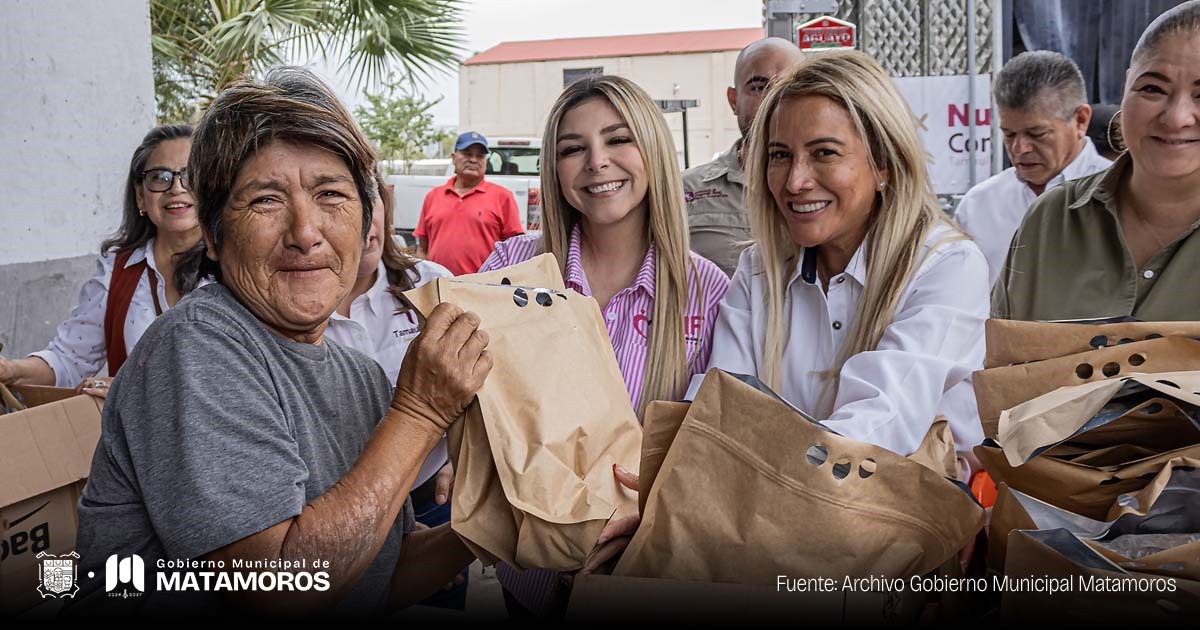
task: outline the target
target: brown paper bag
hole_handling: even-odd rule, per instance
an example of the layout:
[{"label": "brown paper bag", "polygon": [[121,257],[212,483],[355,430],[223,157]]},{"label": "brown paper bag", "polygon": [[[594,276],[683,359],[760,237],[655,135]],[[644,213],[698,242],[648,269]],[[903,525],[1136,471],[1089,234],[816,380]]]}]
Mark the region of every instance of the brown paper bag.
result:
[{"label": "brown paper bag", "polygon": [[987,369],[973,373],[973,385],[985,437],[995,438],[998,432],[999,417],[1003,411],[1064,386],[1071,386],[1139,373],[1148,374],[1200,369],[1200,342],[1179,337],[1173,337],[1120,345],[1032,363]]},{"label": "brown paper bag", "polygon": [[[1200,502],[1195,498],[1200,489],[1200,459],[1181,458],[1170,461],[1146,487],[1136,493],[1123,495],[1113,504],[1108,516],[1113,525],[1102,540],[1086,541],[1095,551],[1126,570],[1200,581]],[[1137,556],[1128,553],[1127,549],[1138,549]],[[1184,544],[1177,544],[1182,537]]]},{"label": "brown paper bag", "polygon": [[1150,558],[1135,561],[1092,541],[1130,534],[1155,535],[1200,532],[1200,503],[1193,505],[1192,497],[1200,487],[1199,459],[1177,458],[1167,462],[1146,486],[1139,490],[1119,495],[1114,499],[1103,520],[1097,520],[1070,512],[1011,488],[1006,484],[1000,484],[988,527],[989,565],[999,572],[1003,571],[1008,535],[1014,529],[1067,529],[1124,568],[1150,573],[1162,573],[1147,567],[1160,566],[1174,566],[1178,574],[1200,580],[1200,572],[1193,573],[1200,562],[1200,553],[1191,562],[1180,558],[1191,549],[1200,549],[1200,544],[1177,550],[1167,550]]},{"label": "brown paper bag", "polygon": [[685,418],[650,491],[642,523],[613,574],[617,575],[745,584],[767,584],[777,576],[908,576],[930,572],[962,548],[981,527],[983,511],[964,488],[945,479],[940,473],[881,448],[845,438],[807,420],[787,404],[730,374],[710,369]]},{"label": "brown paper bag", "polygon": [[958,464],[954,438],[948,421],[942,416],[938,415],[916,451],[906,458],[924,466],[949,479],[958,479]]},{"label": "brown paper bag", "polygon": [[631,406],[599,309],[592,299],[564,289],[554,257],[546,255],[506,269],[450,279],[440,278],[405,295],[425,316],[440,302],[450,302],[478,314],[491,339],[488,347],[495,365],[475,402],[449,436],[457,473],[452,501],[452,527],[484,561],[502,560],[519,569],[534,567],[569,571],[580,567],[610,517],[634,512],[637,498],[618,485],[611,470],[615,462],[632,471],[640,455],[641,430]]},{"label": "brown paper bag", "polygon": [[985,324],[986,346],[985,367],[990,368],[1062,357],[1105,347],[1110,347],[1164,337],[1177,336],[1200,339],[1200,322],[1136,322],[1101,324],[1053,323],[990,319]]},{"label": "brown paper bag", "polygon": [[1139,490],[1171,460],[1177,458],[1200,458],[1200,444],[1180,448],[1122,466],[1099,468],[1046,457],[1035,457],[1019,467],[1011,467],[999,447],[985,444],[975,447],[974,452],[996,484],[1005,483],[1012,488],[1060,508],[1094,520],[1103,520],[1113,502],[1119,495]]},{"label": "brown paper bag", "polygon": [[[1171,446],[1180,447],[1200,442],[1200,429],[1195,424],[1200,404],[1200,372],[1176,372],[1151,375],[1140,375],[1061,388],[1002,412],[998,426],[997,440],[1002,447],[1010,466],[1019,466],[1047,448],[1066,441],[1092,440],[1091,444],[1113,446],[1124,443],[1139,432],[1156,433],[1155,441],[1168,439]],[[1113,443],[1112,438],[1117,436],[1126,441]]]},{"label": "brown paper bag", "polygon": [[987,563],[990,569],[1003,575],[1007,551],[1008,536],[1011,531],[1037,529],[1037,524],[1025,509],[1014,491],[1005,483],[998,483],[996,498],[989,515],[987,526]]},{"label": "brown paper bag", "polygon": [[[1183,624],[1200,618],[1200,583],[1191,580],[1173,579],[1174,590],[1167,586],[1167,577],[1125,571],[1064,529],[1030,531],[1016,530],[1009,535],[1005,575],[1009,580],[1034,578],[1043,580],[1031,588],[1005,591],[1003,595],[1001,613],[1006,622],[1026,622],[1042,625],[1049,623],[1078,622],[1131,623],[1142,627],[1157,624]],[[1137,580],[1118,590],[1095,588],[1096,580]],[[1048,592],[1048,579],[1059,588],[1065,584],[1073,588],[1069,591]]]},{"label": "brown paper bag", "polygon": [[643,426],[643,436],[639,477],[639,513],[644,514],[646,502],[662,463],[690,407],[690,403],[682,402],[653,401],[647,405]]}]

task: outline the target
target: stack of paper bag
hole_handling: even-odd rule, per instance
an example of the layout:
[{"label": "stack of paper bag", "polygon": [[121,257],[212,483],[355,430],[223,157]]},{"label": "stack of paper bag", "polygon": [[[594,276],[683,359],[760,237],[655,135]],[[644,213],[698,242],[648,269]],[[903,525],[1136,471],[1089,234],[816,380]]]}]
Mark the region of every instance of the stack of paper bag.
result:
[{"label": "stack of paper bag", "polygon": [[579,569],[609,518],[634,513],[637,498],[616,483],[612,470],[613,463],[635,470],[640,454],[641,429],[631,405],[596,301],[565,288],[555,258],[545,254],[521,264],[494,272],[438,279],[404,295],[426,317],[438,303],[449,302],[480,315],[482,329],[489,333],[493,368],[476,399],[449,433],[450,451],[455,467],[451,527],[485,563],[504,561],[516,568]]},{"label": "stack of paper bag", "polygon": [[1200,338],[1200,322],[1147,322],[1131,321],[1090,325],[1077,323],[1055,323],[992,319],[985,323],[986,348],[985,367],[992,368],[1062,357],[1102,348],[1119,346],[1166,337]]},{"label": "stack of paper bag", "polygon": [[[986,369],[974,373],[972,380],[985,437],[996,438],[1001,412],[1060,388],[1124,377],[1133,374],[1146,374],[1192,370],[1200,368],[1200,341],[1182,337],[1164,337],[1083,351],[1070,355],[1033,360],[1029,362]],[[989,345],[988,356],[990,361],[1013,360],[1011,341],[994,352]],[[1093,333],[1092,326],[1038,324],[1038,326],[1066,326],[1084,338]],[[990,319],[988,323],[989,340],[997,335]],[[1045,350],[1028,356],[1042,356]]]},{"label": "stack of paper bag", "polygon": [[642,522],[613,575],[741,584],[772,584],[776,576],[913,576],[936,569],[963,548],[981,527],[983,511],[962,485],[945,478],[954,459],[953,441],[945,421],[936,423],[920,452],[925,465],[875,446],[842,437],[791,407],[752,379],[710,369],[691,407],[652,404],[646,418],[641,489],[646,494]]},{"label": "stack of paper bag", "polygon": [[1200,489],[1200,459],[1180,458],[1170,460],[1141,491],[1120,495],[1112,504],[1104,520],[1091,519],[1061,509],[1014,490],[1005,488],[1007,518],[1024,526],[1009,533],[1005,574],[1010,581],[1040,575],[1069,579],[1070,590],[1052,595],[1037,589],[1020,588],[1004,593],[1002,611],[1012,620],[1066,621],[1103,619],[1107,621],[1180,621],[1200,615],[1200,502],[1195,498]]}]

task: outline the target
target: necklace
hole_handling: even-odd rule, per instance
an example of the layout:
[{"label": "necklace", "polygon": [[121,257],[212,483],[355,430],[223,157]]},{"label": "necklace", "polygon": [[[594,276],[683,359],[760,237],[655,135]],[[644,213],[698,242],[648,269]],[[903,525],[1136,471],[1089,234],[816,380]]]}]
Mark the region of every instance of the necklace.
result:
[{"label": "necklace", "polygon": [[1157,247],[1156,252],[1161,251],[1167,246],[1158,236],[1150,222],[1145,219],[1137,205],[1130,202],[1128,205],[1132,211],[1135,218],[1140,225],[1140,229],[1149,236],[1155,243]]}]

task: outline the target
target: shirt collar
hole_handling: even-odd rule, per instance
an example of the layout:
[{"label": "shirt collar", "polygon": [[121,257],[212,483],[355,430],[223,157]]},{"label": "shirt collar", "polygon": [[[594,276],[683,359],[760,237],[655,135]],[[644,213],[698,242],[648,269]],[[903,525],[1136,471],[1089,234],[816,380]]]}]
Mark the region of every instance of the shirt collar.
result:
[{"label": "shirt collar", "polygon": [[[792,281],[798,278],[807,283],[813,285],[817,284],[819,280],[817,272],[817,259],[818,247],[801,249],[801,263],[793,274]],[[866,239],[855,252],[843,273],[853,278],[862,286],[866,286],[867,273],[865,257]]]},{"label": "shirt collar", "polygon": [[[386,306],[381,306],[377,303],[380,298],[388,296],[385,292],[389,285],[386,268],[381,260],[378,265],[375,282],[361,295],[352,300],[350,314],[354,314],[356,310],[365,307],[370,309],[373,314],[385,313]],[[335,310],[331,315],[331,319],[338,320],[348,320],[352,318],[343,316]]]},{"label": "shirt collar", "polygon": [[157,267],[154,259],[153,250],[155,239],[151,237],[145,244],[134,249],[130,255],[124,266],[128,268],[140,263],[145,260],[147,265],[157,273]]},{"label": "shirt collar", "polygon": [[[464,197],[476,193],[476,192],[485,193],[489,190],[490,184],[484,177],[478,184],[463,195]],[[455,193],[454,189],[457,179],[457,175],[453,175],[446,184],[446,188],[448,192]]]},{"label": "shirt collar", "polygon": [[1077,179],[1087,176],[1093,172],[1089,167],[1101,159],[1091,139],[1085,137],[1084,141],[1085,143],[1079,154],[1062,171],[1057,178],[1059,183]]},{"label": "shirt collar", "polygon": [[[577,223],[573,228],[568,245],[566,272],[566,281],[569,287],[585,295],[591,295],[591,290],[582,266],[580,247],[581,229]],[[656,268],[655,247],[652,242],[634,280],[632,287],[641,288],[653,299],[655,292],[655,276]]]},{"label": "shirt collar", "polygon": [[365,295],[372,304],[387,290],[390,285],[387,275],[387,270],[381,258],[378,264],[375,283],[366,291]]},{"label": "shirt collar", "polygon": [[739,140],[732,145],[730,149],[721,154],[708,165],[708,170],[702,178],[703,182],[709,182],[724,176],[730,181],[744,186],[745,182],[744,173],[737,157],[738,149],[741,141]]},{"label": "shirt collar", "polygon": [[1079,198],[1068,207],[1072,209],[1081,208],[1094,201],[1098,202],[1111,211],[1115,213],[1115,202],[1118,185],[1126,170],[1132,164],[1128,152],[1123,152],[1103,175],[1094,179],[1087,187],[1080,191]]}]

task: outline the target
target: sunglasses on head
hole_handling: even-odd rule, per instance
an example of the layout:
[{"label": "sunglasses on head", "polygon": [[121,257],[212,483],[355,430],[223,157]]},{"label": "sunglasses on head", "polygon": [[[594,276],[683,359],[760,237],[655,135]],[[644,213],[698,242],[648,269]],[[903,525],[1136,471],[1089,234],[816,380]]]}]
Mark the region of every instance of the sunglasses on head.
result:
[{"label": "sunglasses on head", "polygon": [[141,175],[143,184],[146,190],[153,192],[165,192],[171,189],[175,178],[178,177],[181,185],[185,190],[190,190],[190,181],[188,177],[187,169],[186,167],[178,171],[173,171],[169,169],[162,168],[143,171]]}]

